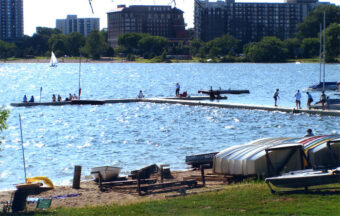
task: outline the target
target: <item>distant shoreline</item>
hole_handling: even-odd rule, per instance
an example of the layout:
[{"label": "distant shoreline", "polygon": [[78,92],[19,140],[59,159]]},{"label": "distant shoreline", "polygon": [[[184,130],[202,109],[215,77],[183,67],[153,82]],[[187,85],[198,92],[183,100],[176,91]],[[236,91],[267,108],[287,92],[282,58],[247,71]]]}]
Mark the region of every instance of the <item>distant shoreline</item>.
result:
[{"label": "distant shoreline", "polygon": [[[47,59],[24,59],[6,60],[1,60],[0,63],[49,63],[50,61],[50,60],[46,58]],[[124,60],[118,59],[102,59],[98,60],[86,59],[82,59],[81,63],[124,63],[129,62]],[[74,58],[70,59],[59,60],[58,64],[67,63],[79,63],[79,59],[72,59]],[[134,62],[130,62],[128,63],[132,63]]]}]

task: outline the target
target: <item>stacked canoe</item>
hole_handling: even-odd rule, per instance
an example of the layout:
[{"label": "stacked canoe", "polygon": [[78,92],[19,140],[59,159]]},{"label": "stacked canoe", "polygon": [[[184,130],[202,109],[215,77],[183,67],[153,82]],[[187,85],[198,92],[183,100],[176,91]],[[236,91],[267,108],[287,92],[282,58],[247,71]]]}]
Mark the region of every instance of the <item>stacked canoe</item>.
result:
[{"label": "stacked canoe", "polygon": [[[268,152],[272,164],[277,167],[283,167],[285,172],[302,169],[301,164],[302,156],[297,151],[293,152],[287,147],[292,146],[301,145],[307,157],[309,166],[316,167],[334,165],[334,163],[340,165],[340,135],[324,135],[322,136],[314,136],[299,138],[291,138],[287,137],[279,138],[265,138],[256,140],[246,144],[240,145],[232,146],[218,153],[213,160],[213,168],[215,173],[236,176],[268,176],[268,169],[266,153],[266,149],[283,146],[282,150],[278,151],[272,151]],[[338,141],[331,145],[331,149],[327,146],[328,141]]]}]

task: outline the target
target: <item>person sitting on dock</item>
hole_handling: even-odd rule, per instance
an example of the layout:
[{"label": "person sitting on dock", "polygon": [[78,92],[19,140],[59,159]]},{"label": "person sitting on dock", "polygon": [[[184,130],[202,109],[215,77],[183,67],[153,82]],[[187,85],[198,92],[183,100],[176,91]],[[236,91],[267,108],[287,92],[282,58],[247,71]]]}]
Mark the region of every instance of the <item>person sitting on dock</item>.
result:
[{"label": "person sitting on dock", "polygon": [[71,93],[69,93],[69,101],[72,101],[73,97]]},{"label": "person sitting on dock", "polygon": [[142,91],[141,89],[137,97],[140,98],[144,98],[144,96],[142,92]]},{"label": "person sitting on dock", "polygon": [[308,92],[306,92],[306,93],[308,97],[307,101],[307,105],[308,109],[311,109],[311,104],[313,101],[312,95]]},{"label": "person sitting on dock", "polygon": [[58,94],[58,102],[61,102],[62,101],[62,97]]},{"label": "person sitting on dock", "polygon": [[296,95],[295,93],[296,103],[296,107],[297,109],[301,109],[301,94],[299,90],[298,89]]},{"label": "person sitting on dock", "polygon": [[54,93],[52,96],[52,102],[56,102],[56,97]]},{"label": "person sitting on dock", "polygon": [[29,101],[30,102],[34,102],[34,96],[32,95]]},{"label": "person sitting on dock", "polygon": [[279,89],[276,89],[276,90],[273,96],[275,104],[274,102],[274,105],[276,108],[277,104],[277,99],[279,99]]},{"label": "person sitting on dock", "polygon": [[78,98],[75,93],[73,96],[73,99],[78,99]]},{"label": "person sitting on dock", "polygon": [[28,96],[24,95],[23,100],[24,103],[27,103],[27,97]]},{"label": "person sitting on dock", "polygon": [[182,95],[181,93],[180,96],[181,97],[187,97],[187,91],[183,91]]},{"label": "person sitting on dock", "polygon": [[325,104],[327,101],[327,97],[325,93],[324,92],[323,90],[322,93],[320,97],[320,101],[322,105],[322,110],[326,109],[325,108]]}]

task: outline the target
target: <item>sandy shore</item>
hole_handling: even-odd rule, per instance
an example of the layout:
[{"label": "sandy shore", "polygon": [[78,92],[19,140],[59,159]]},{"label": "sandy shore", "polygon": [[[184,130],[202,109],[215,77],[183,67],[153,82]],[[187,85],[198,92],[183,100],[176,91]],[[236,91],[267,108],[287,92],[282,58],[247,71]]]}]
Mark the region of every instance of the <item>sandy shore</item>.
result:
[{"label": "sandy shore", "polygon": [[[28,197],[31,198],[35,197],[42,198],[49,198],[58,196],[62,196],[66,198],[52,198],[52,203],[51,208],[64,207],[73,207],[96,206],[100,206],[110,204],[124,205],[143,201],[165,199],[165,195],[178,194],[178,192],[160,193],[152,193],[148,195],[144,196],[139,196],[135,186],[121,186],[113,187],[107,191],[103,192],[100,191],[98,185],[95,181],[85,181],[81,182],[80,189],[74,189],[70,186],[58,186],[54,189],[49,191],[44,192],[38,195],[30,196]],[[183,180],[183,178],[188,177],[195,175],[195,176],[199,175],[200,171],[195,171],[190,170],[186,171],[177,171],[172,173],[174,180]],[[0,193],[0,203],[10,200],[11,194],[14,191],[4,191]],[[221,181],[217,182],[209,181],[206,185],[207,188],[216,188],[220,187],[224,183]],[[200,188],[189,190],[191,191],[204,190],[204,188]],[[152,177],[160,180],[159,174]],[[34,208],[35,204],[31,204],[28,208]],[[200,180],[198,183],[201,184]]]}]

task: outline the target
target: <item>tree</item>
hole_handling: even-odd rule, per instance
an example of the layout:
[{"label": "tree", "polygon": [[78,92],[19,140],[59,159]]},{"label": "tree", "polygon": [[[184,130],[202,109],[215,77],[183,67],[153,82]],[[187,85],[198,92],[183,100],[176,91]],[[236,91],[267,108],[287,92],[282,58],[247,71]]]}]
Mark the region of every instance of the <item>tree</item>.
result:
[{"label": "tree", "polygon": [[275,37],[264,37],[261,41],[253,44],[246,47],[246,53],[245,53],[248,59],[253,62],[282,62],[286,60],[288,50],[284,47],[283,42],[279,39]]},{"label": "tree", "polygon": [[10,43],[3,41],[0,40],[0,58],[6,59],[15,55],[16,49],[16,47],[14,43]]},{"label": "tree", "polygon": [[[62,34],[59,34],[55,35],[51,35],[48,41],[49,45],[49,50],[54,51],[57,57],[58,56],[62,56],[66,54],[67,54],[66,36],[67,35]],[[49,54],[49,51],[48,52]]]},{"label": "tree", "polygon": [[318,7],[314,10],[310,12],[303,22],[298,25],[297,37],[301,40],[304,38],[312,38],[317,37],[318,33],[320,32],[320,26],[323,22],[323,15],[325,10],[326,12],[326,27],[327,27],[332,23],[340,23],[340,6],[329,5],[327,6],[320,6]]},{"label": "tree", "polygon": [[300,42],[299,39],[295,38],[290,38],[283,41],[284,46],[287,50],[288,51],[287,56],[289,58],[297,58],[299,55],[300,46]]},{"label": "tree", "polygon": [[303,57],[305,58],[309,58],[319,56],[319,52],[320,42],[318,38],[304,38],[301,45],[302,53]]},{"label": "tree", "polygon": [[146,36],[139,40],[138,45],[139,48],[142,54],[145,58],[152,58],[159,55],[165,50],[166,50],[168,45],[168,41],[166,38],[158,36],[153,36],[149,35],[151,36]]},{"label": "tree", "polygon": [[204,47],[204,42],[202,40],[198,39],[194,39],[193,41],[192,39],[191,46],[191,52],[193,56],[194,56],[198,55],[199,51],[199,50],[203,45]]},{"label": "tree", "polygon": [[334,58],[340,55],[340,23],[332,23],[332,24],[328,26],[329,27],[325,30],[326,38],[326,58],[327,62],[334,61]]},{"label": "tree", "polygon": [[73,32],[69,34],[68,34],[65,39],[66,39],[65,44],[67,48],[67,55],[72,56],[80,56],[80,48],[84,46],[86,42],[86,38],[81,34],[77,32]]},{"label": "tree", "polygon": [[118,39],[118,45],[124,47],[126,51],[126,52],[131,53],[134,49],[138,49],[138,44],[139,42],[143,37],[150,36],[150,35],[138,33],[125,33],[127,34],[120,35]]},{"label": "tree", "polygon": [[222,56],[234,53],[237,48],[238,44],[238,40],[234,37],[230,35],[226,34],[221,37],[217,38],[206,43],[206,47],[211,57]]},{"label": "tree", "polygon": [[84,48],[82,49],[83,53],[90,57],[94,59],[100,59],[101,55],[104,54],[108,46],[105,40],[105,38],[103,34],[102,34],[98,31],[92,31],[86,40],[86,42]]},{"label": "tree", "polygon": [[[9,116],[10,111],[3,108],[0,108],[0,132],[1,132],[5,129],[7,128],[7,120]],[[1,141],[0,139],[0,143],[1,145]]]}]

